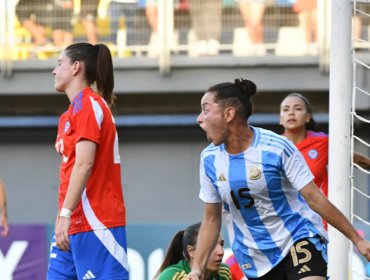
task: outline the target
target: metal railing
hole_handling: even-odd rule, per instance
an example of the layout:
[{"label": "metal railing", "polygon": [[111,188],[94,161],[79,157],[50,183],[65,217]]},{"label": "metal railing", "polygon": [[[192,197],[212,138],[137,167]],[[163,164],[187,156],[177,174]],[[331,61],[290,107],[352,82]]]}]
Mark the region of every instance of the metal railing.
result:
[{"label": "metal railing", "polygon": [[[325,70],[328,64],[328,16],[329,10],[328,1],[318,1],[317,13],[318,33],[317,40],[307,42],[303,25],[299,14],[293,10],[293,0],[267,0],[264,9],[261,25],[262,29],[262,42],[255,42],[253,32],[248,32],[240,4],[232,0],[212,0],[221,2],[221,9],[217,10],[216,5],[211,5],[207,9],[213,17],[200,27],[205,32],[210,31],[220,24],[220,30],[215,47],[217,51],[210,53],[204,53],[200,51],[201,46],[197,37],[197,28],[194,23],[195,14],[192,8],[192,0],[148,0],[152,4],[150,13],[146,0],[139,0],[135,3],[114,6],[114,0],[100,0],[98,7],[82,7],[78,1],[66,0],[39,0],[27,5],[27,0],[19,0],[17,5],[13,0],[2,0],[0,4],[0,72],[5,76],[11,75],[11,62],[15,60],[46,59],[56,56],[68,43],[68,38],[72,38],[72,42],[88,40],[88,22],[95,24],[98,42],[106,43],[111,49],[113,56],[118,58],[139,57],[146,57],[157,60],[161,72],[169,73],[171,64],[171,57],[178,56],[196,57],[205,55],[214,56],[232,55],[237,57],[242,56],[264,56],[268,55],[285,56],[320,56],[321,68]],[[39,24],[41,28],[38,32],[43,34],[44,40],[37,39],[30,28],[29,23]],[[148,24],[157,18],[157,27]],[[207,16],[204,9],[201,16]],[[362,26],[366,31],[367,22]],[[68,2],[73,3],[72,7],[68,6]]]}]

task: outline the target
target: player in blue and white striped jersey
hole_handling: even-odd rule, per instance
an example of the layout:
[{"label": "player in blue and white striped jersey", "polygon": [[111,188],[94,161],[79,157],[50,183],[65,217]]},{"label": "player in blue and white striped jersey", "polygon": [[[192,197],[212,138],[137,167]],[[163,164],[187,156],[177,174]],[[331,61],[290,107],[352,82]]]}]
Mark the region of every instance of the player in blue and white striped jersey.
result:
[{"label": "player in blue and white striped jersey", "polygon": [[313,177],[301,154],[291,142],[284,137],[264,129],[249,126],[248,119],[252,112],[251,98],[256,92],[256,86],[252,81],[239,79],[232,83],[222,83],[209,88],[201,100],[201,112],[197,120],[211,143],[201,154],[200,173],[200,197],[205,203],[204,217],[199,235],[196,256],[188,279],[201,279],[207,258],[217,239],[221,225],[222,205],[231,218],[230,242],[237,261],[248,279],[287,279],[291,280],[300,279],[318,280],[327,278],[327,263],[326,252],[327,234],[323,226],[321,216],[339,230],[356,245],[361,253],[370,261],[370,243],[359,235],[342,213],[318,190],[313,181]]}]

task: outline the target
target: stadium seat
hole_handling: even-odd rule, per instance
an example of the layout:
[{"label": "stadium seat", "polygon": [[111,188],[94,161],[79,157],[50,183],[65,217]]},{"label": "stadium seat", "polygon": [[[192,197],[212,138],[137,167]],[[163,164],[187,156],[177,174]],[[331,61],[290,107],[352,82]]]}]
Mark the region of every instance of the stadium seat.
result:
[{"label": "stadium seat", "polygon": [[305,41],[305,37],[304,30],[299,27],[280,27],[278,34],[277,42],[275,52],[276,56],[301,56],[307,54],[307,45]]},{"label": "stadium seat", "polygon": [[233,41],[232,52],[234,56],[250,56],[254,55],[254,51],[253,46],[251,42],[250,37],[248,33],[246,28],[242,27],[239,27],[234,29],[233,36]]}]

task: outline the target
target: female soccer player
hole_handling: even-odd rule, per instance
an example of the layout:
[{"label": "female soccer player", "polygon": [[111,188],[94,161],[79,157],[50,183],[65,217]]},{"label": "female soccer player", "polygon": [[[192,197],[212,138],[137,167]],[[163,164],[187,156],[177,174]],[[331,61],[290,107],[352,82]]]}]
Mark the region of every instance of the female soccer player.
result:
[{"label": "female soccer player", "polygon": [[201,100],[201,112],[197,120],[211,144],[201,153],[200,176],[201,187],[199,196],[205,203],[203,220],[198,239],[198,244],[191,271],[188,278],[194,280],[201,279],[207,259],[217,239],[221,225],[222,203],[231,216],[234,232],[231,244],[234,254],[244,273],[248,279],[299,279],[322,280],[327,278],[327,264],[326,249],[327,235],[319,215],[343,233],[358,249],[370,261],[370,243],[361,237],[345,217],[314,184],[312,175],[301,154],[293,144],[284,137],[267,130],[250,126],[248,120],[252,111],[251,98],[256,92],[256,85],[248,80],[238,79],[233,83],[220,83],[208,89]]},{"label": "female soccer player", "polygon": [[[328,135],[322,132],[319,132],[313,117],[312,107],[308,99],[304,96],[298,93],[291,93],[285,97],[280,106],[280,123],[284,128],[284,135],[295,144],[295,145],[302,154],[306,162],[314,176],[314,182],[325,195],[328,196],[328,174],[327,170],[328,160]],[[370,160],[362,155],[354,152],[354,162],[366,169],[370,169]],[[233,264],[230,268],[231,272],[240,273],[241,271],[238,265]],[[324,221],[325,228],[327,225],[325,221]],[[232,257],[229,262],[232,262]]]},{"label": "female soccer player", "polygon": [[[190,272],[197,244],[198,235],[201,223],[197,223],[188,227],[184,230],[179,231],[173,238],[167,251],[165,258],[154,279],[163,280],[174,279],[178,280],[185,279],[188,273]],[[225,264],[221,263],[224,253],[224,241],[221,235],[219,235],[217,242],[211,253],[210,257],[207,263],[204,275],[204,280],[232,280],[229,269]]]},{"label": "female soccer player", "polygon": [[[308,99],[304,96],[298,93],[291,93],[285,97],[280,106],[280,123],[284,128],[284,136],[291,140],[302,154],[306,162],[315,178],[314,181],[317,186],[321,189],[326,196],[328,196],[328,174],[327,170],[328,160],[328,135],[318,131],[314,119],[311,105]],[[370,159],[358,153],[354,153],[353,158],[354,162],[366,169],[370,169]]]},{"label": "female soccer player", "polygon": [[115,97],[113,93],[114,81],[112,59],[109,49],[103,44],[92,45],[87,43],[77,43],[69,46],[61,53],[57,65],[53,71],[55,89],[59,92],[65,92],[71,103],[67,111],[60,116],[58,128],[58,133],[55,146],[62,159],[60,167],[59,210],[55,228],[55,239],[52,243],[49,268],[47,278],[53,279],[128,279],[128,268],[125,226],[126,222],[120,172],[120,157],[118,151],[118,141],[116,129],[113,117],[109,107],[113,102]]}]

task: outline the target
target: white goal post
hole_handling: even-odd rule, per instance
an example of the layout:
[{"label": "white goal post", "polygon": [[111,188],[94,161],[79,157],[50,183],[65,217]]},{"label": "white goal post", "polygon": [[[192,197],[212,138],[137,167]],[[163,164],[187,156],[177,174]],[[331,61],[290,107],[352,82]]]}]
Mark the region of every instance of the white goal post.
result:
[{"label": "white goal post", "polygon": [[[341,210],[348,219],[350,219],[350,202],[351,193],[350,188],[351,136],[351,103],[353,74],[352,67],[352,34],[351,30],[352,26],[351,22],[352,18],[352,2],[349,0],[331,0],[331,5],[330,58],[329,113],[329,133],[330,137],[329,146],[329,198],[334,205]],[[350,272],[350,253],[352,249],[348,240],[339,232],[335,229],[329,226],[329,241],[328,256],[329,262],[328,273],[331,279],[348,279]]]}]

